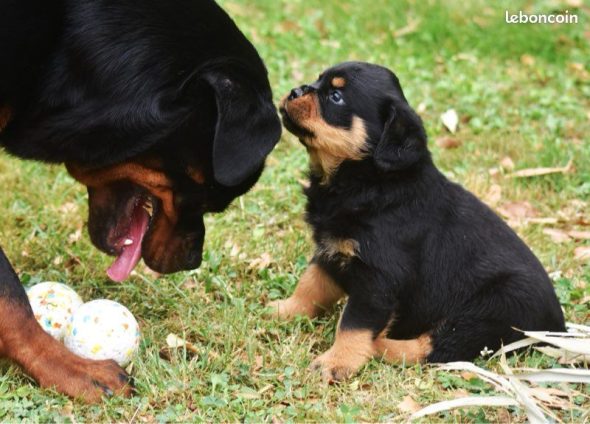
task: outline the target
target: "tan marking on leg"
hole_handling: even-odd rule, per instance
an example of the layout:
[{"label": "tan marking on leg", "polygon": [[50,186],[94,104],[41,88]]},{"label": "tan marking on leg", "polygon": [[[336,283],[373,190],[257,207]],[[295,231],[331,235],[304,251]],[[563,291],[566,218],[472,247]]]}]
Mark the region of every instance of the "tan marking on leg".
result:
[{"label": "tan marking on leg", "polygon": [[311,318],[318,316],[327,310],[345,295],[341,288],[333,281],[331,277],[316,264],[311,264],[303,274],[298,283],[293,294],[289,298],[272,302],[268,305],[273,311],[273,315],[283,319],[291,319],[297,316],[307,316]]},{"label": "tan marking on leg", "polygon": [[398,363],[403,362],[410,364],[423,363],[432,350],[432,341],[429,334],[424,334],[415,339],[405,340],[390,339],[380,336],[375,341],[375,346],[376,356],[382,357],[385,361]]},{"label": "tan marking on leg", "polygon": [[0,354],[12,360],[22,367],[26,373],[35,379],[41,387],[54,388],[58,391],[72,397],[81,399],[87,402],[99,402],[104,395],[116,394],[126,396],[131,395],[131,388],[128,382],[126,373],[113,361],[95,361],[84,359],[70,352],[64,345],[45,333],[31,313],[21,305],[0,299]]},{"label": "tan marking on leg", "polygon": [[331,85],[335,88],[341,88],[345,87],[346,83],[346,79],[342,77],[334,77],[331,81]]},{"label": "tan marking on leg", "polygon": [[322,117],[317,95],[312,93],[290,101],[284,98],[281,104],[293,122],[313,134],[300,140],[307,146],[310,157],[312,172],[322,176],[323,184],[328,184],[331,176],[344,160],[361,160],[367,154],[367,133],[365,122],[358,116],[353,117],[351,127],[347,128],[336,127],[329,124]]},{"label": "tan marking on leg", "polygon": [[0,106],[0,131],[1,133],[8,124],[12,116],[12,110],[10,107],[6,106]]},{"label": "tan marking on leg", "polygon": [[375,355],[375,348],[373,338],[373,334],[371,330],[341,330],[339,329],[336,334],[336,338],[332,347],[313,361],[312,368],[321,370],[322,375],[322,379],[327,382],[340,381],[346,379],[354,374]]}]

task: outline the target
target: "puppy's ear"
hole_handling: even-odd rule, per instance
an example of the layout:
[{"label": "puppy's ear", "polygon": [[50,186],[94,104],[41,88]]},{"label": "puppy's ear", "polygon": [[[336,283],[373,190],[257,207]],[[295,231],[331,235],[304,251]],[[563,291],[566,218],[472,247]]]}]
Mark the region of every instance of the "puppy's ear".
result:
[{"label": "puppy's ear", "polygon": [[380,140],[374,151],[373,156],[375,163],[379,169],[386,172],[403,170],[413,165],[429,154],[426,145],[426,134],[420,118],[411,108],[408,104],[400,100],[393,100],[387,112],[386,120]]},{"label": "puppy's ear", "polygon": [[272,100],[270,89],[256,89],[258,84],[253,82],[249,84],[242,78],[227,76],[221,72],[207,72],[203,77],[215,92],[218,113],[213,150],[213,168],[215,180],[219,183],[226,186],[236,186],[245,180],[259,169],[268,155],[280,138],[281,132],[281,124]]}]

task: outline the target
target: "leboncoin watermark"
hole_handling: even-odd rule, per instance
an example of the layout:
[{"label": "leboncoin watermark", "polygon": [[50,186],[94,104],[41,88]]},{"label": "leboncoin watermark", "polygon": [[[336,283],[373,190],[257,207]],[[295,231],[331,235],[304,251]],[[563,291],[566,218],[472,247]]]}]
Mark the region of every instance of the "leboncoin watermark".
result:
[{"label": "leboncoin watermark", "polygon": [[510,13],[507,9],[505,12],[505,21],[509,24],[578,24],[578,16],[575,14],[570,14],[567,10],[562,13],[556,14],[527,14],[520,11],[517,13]]}]

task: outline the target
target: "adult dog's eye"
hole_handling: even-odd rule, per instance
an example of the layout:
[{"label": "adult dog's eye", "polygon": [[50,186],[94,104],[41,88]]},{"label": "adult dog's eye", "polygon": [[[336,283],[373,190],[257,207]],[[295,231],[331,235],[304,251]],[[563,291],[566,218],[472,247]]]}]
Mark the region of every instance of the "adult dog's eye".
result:
[{"label": "adult dog's eye", "polygon": [[329,98],[331,102],[337,105],[342,105],[344,104],[344,100],[342,94],[339,90],[331,90],[329,94]]}]

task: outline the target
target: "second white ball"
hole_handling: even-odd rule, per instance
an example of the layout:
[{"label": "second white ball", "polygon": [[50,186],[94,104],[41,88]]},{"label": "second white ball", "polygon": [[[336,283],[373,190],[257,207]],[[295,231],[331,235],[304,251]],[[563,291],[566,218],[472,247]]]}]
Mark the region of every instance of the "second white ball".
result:
[{"label": "second white ball", "polygon": [[139,346],[140,333],[138,323],[130,311],[122,305],[114,301],[103,299],[98,299],[84,304],[75,311],[67,328],[64,343],[69,350],[85,358],[94,360],[113,359],[121,366],[125,366],[131,361]]}]

